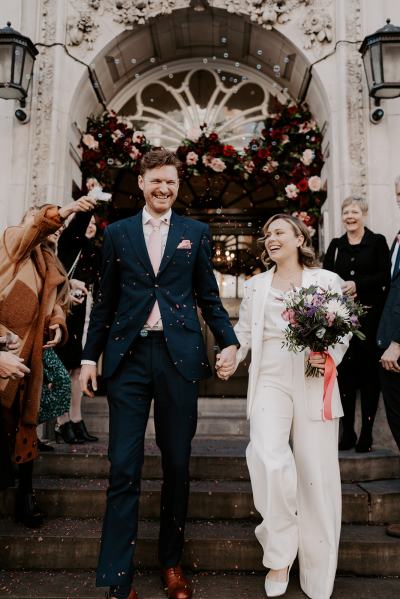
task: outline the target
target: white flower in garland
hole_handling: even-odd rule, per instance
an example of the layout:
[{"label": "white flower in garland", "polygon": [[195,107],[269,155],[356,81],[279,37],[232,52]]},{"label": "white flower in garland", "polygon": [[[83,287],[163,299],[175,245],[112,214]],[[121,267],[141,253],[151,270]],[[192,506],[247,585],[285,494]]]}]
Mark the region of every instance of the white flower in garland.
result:
[{"label": "white flower in garland", "polygon": [[89,149],[96,150],[99,148],[99,142],[90,134],[85,134],[81,137],[83,142]]},{"label": "white flower in garland", "polygon": [[296,185],[292,184],[290,184],[285,187],[285,191],[286,195],[289,199],[293,199],[297,198],[299,191],[299,190]]},{"label": "white flower in garland", "polygon": [[317,192],[321,190],[321,184],[322,186],[321,178],[318,176],[313,176],[309,178],[308,183],[309,189],[314,192]]},{"label": "white flower in garland", "polygon": [[315,157],[315,155],[314,151],[310,149],[307,149],[303,151],[302,156],[300,159],[302,163],[306,166],[308,166],[311,164]]}]

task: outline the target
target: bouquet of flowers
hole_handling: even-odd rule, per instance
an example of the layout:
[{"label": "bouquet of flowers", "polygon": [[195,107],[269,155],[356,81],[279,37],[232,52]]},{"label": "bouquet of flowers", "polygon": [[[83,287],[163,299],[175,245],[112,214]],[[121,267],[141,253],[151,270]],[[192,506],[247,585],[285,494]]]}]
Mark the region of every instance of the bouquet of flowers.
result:
[{"label": "bouquet of flowers", "polygon": [[[316,286],[311,286],[307,288],[302,287],[293,289],[287,293],[283,301],[285,309],[282,314],[283,319],[290,323],[285,330],[283,347],[287,347],[290,351],[299,352],[308,348],[313,352],[326,354],[329,348],[340,342],[343,337],[351,333],[363,340],[365,336],[360,330],[360,319],[365,313],[365,307],[358,303],[351,297],[330,290],[326,290]],[[309,362],[306,367],[306,376],[320,376],[320,370],[312,366]]]}]

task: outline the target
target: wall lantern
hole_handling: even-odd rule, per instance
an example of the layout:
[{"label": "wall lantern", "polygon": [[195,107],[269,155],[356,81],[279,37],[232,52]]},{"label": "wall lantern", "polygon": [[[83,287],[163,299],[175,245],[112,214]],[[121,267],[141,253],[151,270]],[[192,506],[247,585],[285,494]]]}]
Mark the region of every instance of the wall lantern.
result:
[{"label": "wall lantern", "polygon": [[384,117],[384,112],[380,105],[381,100],[395,98],[400,96],[400,27],[395,26],[390,23],[390,19],[387,19],[386,25],[372,34],[365,37],[359,50],[362,55],[369,90],[369,94],[374,100],[375,107],[371,112],[371,121],[375,123],[380,121]]},{"label": "wall lantern", "polygon": [[9,21],[5,28],[0,29],[0,98],[18,100],[24,106],[29,87],[32,77],[34,63],[38,51],[31,40],[13,29]]}]

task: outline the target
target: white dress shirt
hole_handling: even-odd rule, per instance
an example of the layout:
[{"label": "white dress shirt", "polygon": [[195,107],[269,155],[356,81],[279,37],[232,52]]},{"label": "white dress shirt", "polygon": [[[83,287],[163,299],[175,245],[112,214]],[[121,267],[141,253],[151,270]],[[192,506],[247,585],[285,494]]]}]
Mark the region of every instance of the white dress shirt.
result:
[{"label": "white dress shirt", "polygon": [[[162,214],[159,218],[161,222],[160,228],[162,241],[161,258],[163,255],[165,250],[169,229],[172,212],[171,207],[166,213]],[[148,211],[145,206],[142,212],[142,221],[144,238],[147,247],[149,238],[152,232],[153,228],[149,221],[152,217]],[[151,330],[163,330],[161,317],[160,319],[156,324]],[[81,365],[86,364],[96,365],[96,362],[89,360],[81,360]],[[144,328],[149,328],[145,323]]]}]

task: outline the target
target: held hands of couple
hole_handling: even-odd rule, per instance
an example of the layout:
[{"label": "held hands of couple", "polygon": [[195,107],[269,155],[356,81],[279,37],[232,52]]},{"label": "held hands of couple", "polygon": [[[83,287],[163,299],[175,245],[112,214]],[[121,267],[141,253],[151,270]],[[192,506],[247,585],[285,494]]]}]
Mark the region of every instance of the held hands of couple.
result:
[{"label": "held hands of couple", "polygon": [[82,393],[90,398],[94,398],[94,392],[97,391],[97,366],[93,364],[82,364],[79,379]]},{"label": "held hands of couple", "polygon": [[216,357],[216,363],[215,367],[217,372],[217,376],[222,380],[228,380],[230,376],[232,376],[236,370],[236,358],[237,348],[234,344],[223,349]]}]

